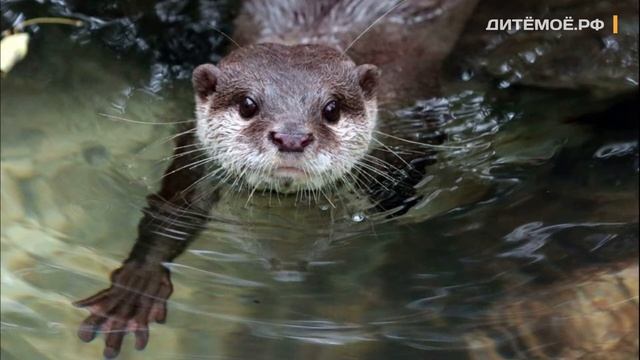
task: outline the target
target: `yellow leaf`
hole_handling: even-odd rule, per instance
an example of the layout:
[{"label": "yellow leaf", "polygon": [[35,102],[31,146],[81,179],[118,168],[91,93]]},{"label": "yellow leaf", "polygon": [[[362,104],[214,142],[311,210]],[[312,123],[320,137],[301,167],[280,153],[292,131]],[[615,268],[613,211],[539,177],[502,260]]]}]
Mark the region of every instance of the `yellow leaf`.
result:
[{"label": "yellow leaf", "polygon": [[3,37],[0,41],[0,70],[3,75],[9,72],[17,62],[21,60],[26,56],[28,49],[29,35],[26,33],[17,33]]}]

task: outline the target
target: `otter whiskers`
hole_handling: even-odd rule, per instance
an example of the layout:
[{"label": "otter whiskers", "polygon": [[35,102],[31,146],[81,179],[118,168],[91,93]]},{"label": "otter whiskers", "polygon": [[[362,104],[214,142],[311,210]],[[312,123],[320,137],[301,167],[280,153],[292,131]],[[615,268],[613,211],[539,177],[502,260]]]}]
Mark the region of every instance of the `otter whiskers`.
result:
[{"label": "otter whiskers", "polygon": [[110,120],[123,122],[135,124],[152,125],[171,125],[191,123],[194,121],[192,120],[183,121],[167,122],[159,122],[143,121],[130,119],[114,115],[103,113],[97,113],[97,115],[104,117]]},{"label": "otter whiskers", "polygon": [[368,32],[379,22],[393,11],[399,7],[408,0],[402,0],[390,8],[380,16],[376,19],[359,34],[341,53],[346,54],[349,49]]}]

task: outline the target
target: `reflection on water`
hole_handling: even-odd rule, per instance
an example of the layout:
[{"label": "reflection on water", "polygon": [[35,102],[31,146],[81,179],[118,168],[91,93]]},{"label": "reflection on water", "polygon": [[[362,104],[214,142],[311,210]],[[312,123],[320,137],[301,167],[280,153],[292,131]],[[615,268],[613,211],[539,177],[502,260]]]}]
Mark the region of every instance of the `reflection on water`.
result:
[{"label": "reflection on water", "polygon": [[[583,93],[520,89],[496,90],[486,83],[467,78],[448,83],[444,97],[416,102],[412,107],[387,114],[377,138],[393,151],[409,153],[436,150],[437,162],[427,168],[427,175],[417,186],[417,203],[407,214],[392,219],[347,196],[303,202],[257,193],[248,204],[246,194],[229,194],[212,213],[215,220],[171,267],[174,288],[166,325],[151,325],[151,340],[143,356],[170,359],[228,358],[249,359],[312,358],[316,359],[463,358],[486,359],[519,358],[632,358],[637,352],[638,282],[638,129],[633,114],[606,112],[617,100]],[[95,43],[71,42],[61,30],[47,30],[24,61],[2,83],[2,357],[21,359],[57,358],[74,359],[98,358],[102,352],[102,343],[83,344],[75,334],[86,313],[69,304],[108,286],[107,274],[120,265],[132,246],[146,195],[157,188],[172,148],[173,124],[192,112],[189,85],[153,70],[160,58],[124,61]],[[434,148],[415,144],[433,140],[423,128],[435,122],[449,140]],[[132,336],[126,337],[121,358],[143,357],[134,353]],[[170,10],[169,2],[161,2],[159,13]]]}]

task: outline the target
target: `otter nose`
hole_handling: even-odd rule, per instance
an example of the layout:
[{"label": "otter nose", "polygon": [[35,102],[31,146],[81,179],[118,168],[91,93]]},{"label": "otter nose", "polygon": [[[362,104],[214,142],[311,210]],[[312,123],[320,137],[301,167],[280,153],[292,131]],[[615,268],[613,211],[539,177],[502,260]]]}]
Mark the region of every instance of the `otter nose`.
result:
[{"label": "otter nose", "polygon": [[311,133],[305,134],[300,134],[282,133],[271,131],[269,135],[270,140],[276,145],[279,151],[286,152],[302,152],[304,149],[306,147],[313,142],[313,136]]}]

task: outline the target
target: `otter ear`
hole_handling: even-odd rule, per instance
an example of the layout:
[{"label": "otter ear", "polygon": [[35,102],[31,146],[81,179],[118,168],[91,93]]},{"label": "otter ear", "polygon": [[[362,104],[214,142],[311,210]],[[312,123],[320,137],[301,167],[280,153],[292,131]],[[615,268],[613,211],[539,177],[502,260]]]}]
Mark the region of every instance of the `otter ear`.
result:
[{"label": "otter ear", "polygon": [[375,96],[379,81],[380,74],[380,70],[374,65],[370,64],[364,64],[356,67],[358,78],[359,84],[363,91],[366,99],[370,99]]},{"label": "otter ear", "polygon": [[196,96],[202,100],[206,99],[208,96],[215,92],[218,80],[221,74],[220,70],[214,65],[209,64],[202,64],[195,68],[193,72],[192,78],[192,82]]}]

